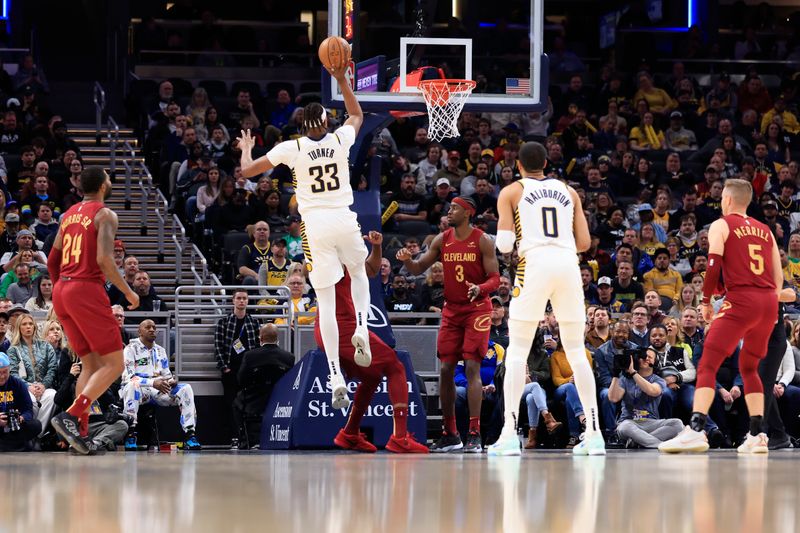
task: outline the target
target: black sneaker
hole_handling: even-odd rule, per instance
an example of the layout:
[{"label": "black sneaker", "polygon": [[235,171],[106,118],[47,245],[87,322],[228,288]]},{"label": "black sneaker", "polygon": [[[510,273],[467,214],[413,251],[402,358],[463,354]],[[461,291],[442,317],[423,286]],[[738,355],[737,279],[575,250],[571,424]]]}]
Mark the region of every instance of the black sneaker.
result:
[{"label": "black sneaker", "polygon": [[239,440],[238,438],[234,438],[231,440],[230,449],[233,450],[239,450]]},{"label": "black sneaker", "polygon": [[571,449],[578,445],[580,443],[580,439],[578,436],[572,435],[569,438],[568,443],[567,441],[566,449]]},{"label": "black sneaker", "polygon": [[480,432],[476,431],[470,431],[467,438],[466,442],[463,448],[463,453],[481,453],[482,451],[481,437]]},{"label": "black sneaker", "polygon": [[788,449],[793,447],[791,440],[788,435],[785,434],[776,436],[769,438],[768,445],[768,449],[771,450]]},{"label": "black sneaker", "polygon": [[70,415],[66,412],[62,412],[54,417],[51,421],[52,426],[61,437],[68,442],[74,450],[83,455],[89,455],[92,450],[87,440],[81,437],[79,427],[79,418]]},{"label": "black sneaker", "polygon": [[448,453],[454,451],[462,450],[464,446],[462,442],[459,434],[451,434],[444,432],[442,435],[430,448],[430,453]]}]

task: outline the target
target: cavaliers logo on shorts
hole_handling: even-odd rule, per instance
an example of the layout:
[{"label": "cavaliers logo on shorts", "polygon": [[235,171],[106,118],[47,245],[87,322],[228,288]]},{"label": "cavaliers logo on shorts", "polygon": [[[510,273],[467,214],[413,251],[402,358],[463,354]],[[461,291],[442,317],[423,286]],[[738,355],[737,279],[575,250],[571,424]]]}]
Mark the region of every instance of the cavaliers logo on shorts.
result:
[{"label": "cavaliers logo on shorts", "polygon": [[713,319],[720,318],[724,315],[726,311],[732,308],[732,302],[731,304],[728,300],[724,300],[726,301],[723,301],[721,306],[717,314]]},{"label": "cavaliers logo on shorts", "polygon": [[481,332],[489,331],[491,327],[491,315],[486,315],[482,316],[476,318],[473,325],[473,330]]}]

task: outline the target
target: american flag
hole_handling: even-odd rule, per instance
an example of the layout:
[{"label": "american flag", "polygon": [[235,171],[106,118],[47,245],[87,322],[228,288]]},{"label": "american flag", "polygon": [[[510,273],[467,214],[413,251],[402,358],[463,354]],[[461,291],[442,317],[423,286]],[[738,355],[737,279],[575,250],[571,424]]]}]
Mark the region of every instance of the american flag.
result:
[{"label": "american flag", "polygon": [[530,95],[530,79],[526,78],[506,78],[506,85],[505,94],[515,94]]}]

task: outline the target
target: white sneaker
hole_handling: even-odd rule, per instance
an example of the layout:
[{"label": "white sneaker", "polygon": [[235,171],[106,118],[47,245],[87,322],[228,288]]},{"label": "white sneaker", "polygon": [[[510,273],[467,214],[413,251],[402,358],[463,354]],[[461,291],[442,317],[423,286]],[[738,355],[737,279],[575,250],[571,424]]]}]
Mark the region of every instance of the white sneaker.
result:
[{"label": "white sneaker", "polygon": [[519,456],[521,453],[521,446],[519,438],[515,433],[510,433],[508,434],[502,434],[496,442],[488,447],[488,456]]},{"label": "white sneaker", "polygon": [[356,331],[352,337],[351,341],[355,349],[354,361],[357,365],[363,367],[369,367],[372,361],[371,352],[369,344],[369,335]]},{"label": "white sneaker", "polygon": [[746,440],[737,448],[738,454],[767,454],[769,450],[768,447],[768,436],[762,432],[755,436],[754,436],[748,432]]},{"label": "white sneaker", "polygon": [[602,456],[606,455],[605,442],[601,433],[597,431],[589,434],[584,433],[581,437],[580,443],[572,449],[573,456]]},{"label": "white sneaker", "polygon": [[669,453],[698,452],[705,452],[710,448],[705,433],[692,430],[690,426],[686,426],[682,432],[674,438],[660,444],[658,448],[660,452]]},{"label": "white sneaker", "polygon": [[332,399],[331,404],[334,409],[347,409],[351,403],[348,394],[348,390],[344,379],[340,374],[334,377],[331,377],[330,381],[332,393]]}]

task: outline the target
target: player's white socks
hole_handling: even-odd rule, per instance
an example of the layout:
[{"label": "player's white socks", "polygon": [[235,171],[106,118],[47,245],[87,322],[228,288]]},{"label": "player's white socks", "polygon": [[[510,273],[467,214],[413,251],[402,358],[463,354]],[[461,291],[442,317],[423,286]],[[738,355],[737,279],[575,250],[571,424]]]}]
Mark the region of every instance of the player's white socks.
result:
[{"label": "player's white socks", "polygon": [[597,406],[595,377],[586,355],[583,339],[584,324],[580,322],[574,322],[568,323],[560,322],[561,340],[569,363],[573,371],[574,381],[586,418],[586,436],[600,431],[600,425]]},{"label": "player's white socks", "polygon": [[318,305],[320,333],[322,338],[329,367],[329,371],[332,379],[336,376],[341,376],[341,372],[339,360],[339,336],[338,325],[336,319],[336,310],[335,289],[334,285],[320,289],[315,289]]},{"label": "player's white socks", "polygon": [[353,301],[356,314],[356,332],[360,333],[368,339],[368,329],[367,324],[369,315],[370,303],[370,292],[369,281],[363,264],[359,267],[352,268],[348,267],[348,272],[351,278],[351,296]]},{"label": "player's white socks", "polygon": [[536,323],[518,320],[510,319],[508,323],[510,340],[505,359],[506,372],[503,384],[505,409],[505,418],[502,435],[507,436],[516,435],[518,427],[518,414],[520,402],[525,382],[525,366],[536,331]]}]

